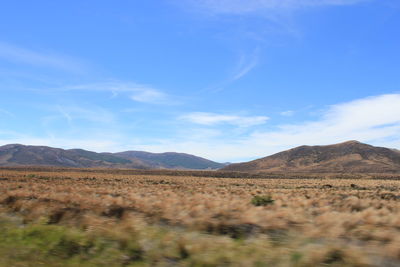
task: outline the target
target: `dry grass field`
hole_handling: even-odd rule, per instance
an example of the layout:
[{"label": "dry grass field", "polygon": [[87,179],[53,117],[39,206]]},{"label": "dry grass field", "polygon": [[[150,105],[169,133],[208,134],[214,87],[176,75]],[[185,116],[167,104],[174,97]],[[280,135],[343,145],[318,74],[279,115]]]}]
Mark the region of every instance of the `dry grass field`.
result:
[{"label": "dry grass field", "polygon": [[374,175],[342,179],[337,179],[315,175],[310,178],[302,177],[252,179],[250,175],[245,178],[224,178],[202,177],[188,172],[184,175],[168,172],[102,171],[34,168],[30,169],[0,169],[0,266],[400,266],[400,179],[374,179]]}]

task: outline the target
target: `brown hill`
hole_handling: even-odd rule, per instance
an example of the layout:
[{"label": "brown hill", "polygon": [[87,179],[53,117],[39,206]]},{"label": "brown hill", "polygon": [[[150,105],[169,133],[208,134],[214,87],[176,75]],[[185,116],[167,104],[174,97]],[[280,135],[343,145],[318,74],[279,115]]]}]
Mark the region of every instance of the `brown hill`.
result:
[{"label": "brown hill", "polygon": [[337,172],[368,173],[400,173],[400,151],[382,147],[377,147],[355,141],[349,141],[347,142],[324,146],[302,146],[285,151],[263,158],[248,162],[229,165],[222,169],[226,171],[263,172],[317,172],[330,173]]},{"label": "brown hill", "polygon": [[217,169],[226,165],[188,154],[168,152],[169,153],[155,153],[131,151],[116,153],[98,153],[81,149],[71,149],[67,150],[44,146],[29,146],[17,144],[9,144],[11,145],[0,146],[0,166],[45,166],[68,167],[75,167],[84,168],[89,167],[112,168],[143,169],[191,169],[196,170]]},{"label": "brown hill", "polygon": [[28,146],[17,144],[11,144],[0,147],[0,166],[27,166],[31,165],[40,166],[79,167],[119,167],[126,166],[132,168],[144,168],[145,166],[139,162],[134,162],[105,153],[99,153],[78,149],[65,150],[63,149],[55,148],[44,146]]}]

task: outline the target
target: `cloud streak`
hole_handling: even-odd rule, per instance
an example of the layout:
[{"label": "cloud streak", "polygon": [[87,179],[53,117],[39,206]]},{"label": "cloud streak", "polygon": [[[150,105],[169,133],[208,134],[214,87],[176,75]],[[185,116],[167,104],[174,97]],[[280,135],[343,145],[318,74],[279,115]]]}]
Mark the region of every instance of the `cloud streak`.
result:
[{"label": "cloud streak", "polygon": [[230,76],[226,79],[218,84],[204,90],[209,90],[215,92],[219,92],[225,90],[227,86],[241,79],[248,74],[255,68],[256,68],[259,63],[260,59],[260,50],[261,49],[257,48],[250,53],[244,53],[240,56],[236,65],[231,72]]},{"label": "cloud streak", "polygon": [[98,123],[102,123],[107,124],[115,122],[115,117],[113,113],[109,112],[109,111],[99,107],[95,107],[91,106],[90,108],[85,108],[77,106],[57,106],[56,109],[62,117],[71,123],[75,120],[81,120]]},{"label": "cloud streak", "polygon": [[259,61],[259,49],[255,49],[253,53],[249,55],[242,55],[240,59],[236,70],[232,77],[231,81],[235,81],[240,79],[246,75],[251,71],[258,65]]},{"label": "cloud streak", "polygon": [[280,115],[283,116],[288,117],[293,116],[295,112],[291,110],[287,110],[287,111],[280,112]]},{"label": "cloud streak", "polygon": [[249,127],[266,123],[269,118],[265,116],[245,116],[229,115],[212,113],[202,112],[193,112],[195,113],[190,113],[180,117],[181,119],[192,123],[209,126],[213,125],[224,124],[228,124],[241,127]]},{"label": "cloud streak", "polygon": [[114,98],[120,94],[125,94],[129,96],[133,101],[150,104],[173,105],[177,104],[176,100],[172,100],[170,96],[165,93],[150,86],[135,83],[127,82],[107,82],[103,83],[83,84],[82,85],[66,86],[57,90],[64,91],[102,91],[111,93]]},{"label": "cloud streak", "polygon": [[40,51],[36,51],[24,48],[7,43],[3,42],[0,42],[0,59],[1,59],[16,63],[20,63],[34,66],[55,68],[73,72],[82,72],[85,68],[84,64],[78,60],[67,56],[51,53]]},{"label": "cloud streak", "polygon": [[280,11],[294,10],[304,8],[327,6],[340,6],[357,4],[368,0],[195,0],[190,0],[191,4],[200,9],[216,14],[230,14],[237,15],[257,13],[260,14],[273,11]]}]

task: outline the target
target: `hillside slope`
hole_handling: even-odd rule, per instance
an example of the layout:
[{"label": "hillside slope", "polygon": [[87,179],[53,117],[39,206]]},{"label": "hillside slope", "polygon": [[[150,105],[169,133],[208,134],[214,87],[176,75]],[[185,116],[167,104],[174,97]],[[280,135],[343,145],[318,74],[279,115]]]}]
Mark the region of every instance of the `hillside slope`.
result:
[{"label": "hillside slope", "polygon": [[118,157],[105,153],[99,153],[78,149],[67,150],[43,146],[28,146],[17,144],[11,144],[11,145],[0,146],[0,166],[13,166],[26,165],[49,166],[78,167],[119,167],[126,166],[132,168],[146,168],[145,164],[139,163],[135,163],[129,160]]},{"label": "hillside slope", "polygon": [[153,168],[181,169],[218,169],[223,167],[226,165],[188,154],[172,152],[160,153],[152,153],[140,151],[126,151],[112,154],[125,159],[138,159]]},{"label": "hillside slope", "polygon": [[358,172],[385,173],[400,172],[400,152],[396,150],[382,147],[377,147],[355,141],[349,141],[347,142],[324,146],[301,146],[266,157],[248,162],[229,165],[222,169],[228,171],[263,172],[322,172],[326,173],[333,172]]},{"label": "hillside slope", "polygon": [[112,168],[154,169],[192,169],[196,170],[211,169],[217,169],[226,165],[188,154],[170,152],[166,153],[155,153],[131,151],[116,153],[98,153],[81,149],[71,149],[67,150],[44,146],[29,146],[18,144],[9,144],[11,145],[0,146],[0,166],[47,166],[70,167],[89,167]]}]

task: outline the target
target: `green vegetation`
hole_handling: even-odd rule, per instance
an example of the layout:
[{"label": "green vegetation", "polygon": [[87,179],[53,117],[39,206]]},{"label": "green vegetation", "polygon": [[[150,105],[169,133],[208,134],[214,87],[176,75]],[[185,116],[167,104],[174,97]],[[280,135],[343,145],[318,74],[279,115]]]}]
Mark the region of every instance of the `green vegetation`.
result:
[{"label": "green vegetation", "polygon": [[100,161],[111,162],[109,163],[124,164],[131,163],[131,161],[126,159],[121,158],[116,156],[110,155],[112,154],[99,153],[88,151],[81,149],[75,149],[71,150],[68,150],[74,152],[81,157],[90,159],[91,160]]},{"label": "green vegetation", "polygon": [[74,229],[69,229],[65,227],[61,226],[38,224],[28,225],[24,227],[18,227],[9,221],[5,221],[3,217],[0,223],[0,266],[107,266],[121,266],[124,252],[128,253],[130,249],[128,245],[123,249],[119,248],[119,243],[106,237],[102,237]]},{"label": "green vegetation", "polygon": [[[285,241],[276,242],[264,237],[237,240],[224,236],[207,235],[198,232],[180,231],[159,226],[151,226],[143,224],[134,228],[116,227],[112,229],[98,228],[94,227],[86,230],[75,227],[68,227],[60,225],[49,225],[46,220],[25,225],[18,220],[0,215],[0,267],[17,266],[43,266],[47,267],[68,266],[79,266],[83,267],[96,266],[106,266],[110,267],[125,266],[308,266],[320,263],[336,266],[362,266],[361,261],[354,258],[344,247],[342,250],[336,247],[315,247],[311,240],[301,240],[296,238],[295,245],[298,241],[304,246],[300,252],[297,248],[293,248]],[[314,253],[314,249],[320,249],[319,253]],[[306,253],[308,257],[304,258],[302,253]]]},{"label": "green vegetation", "polygon": [[275,202],[274,201],[271,196],[259,196],[257,195],[252,198],[251,203],[256,206],[264,206],[271,205]]}]

